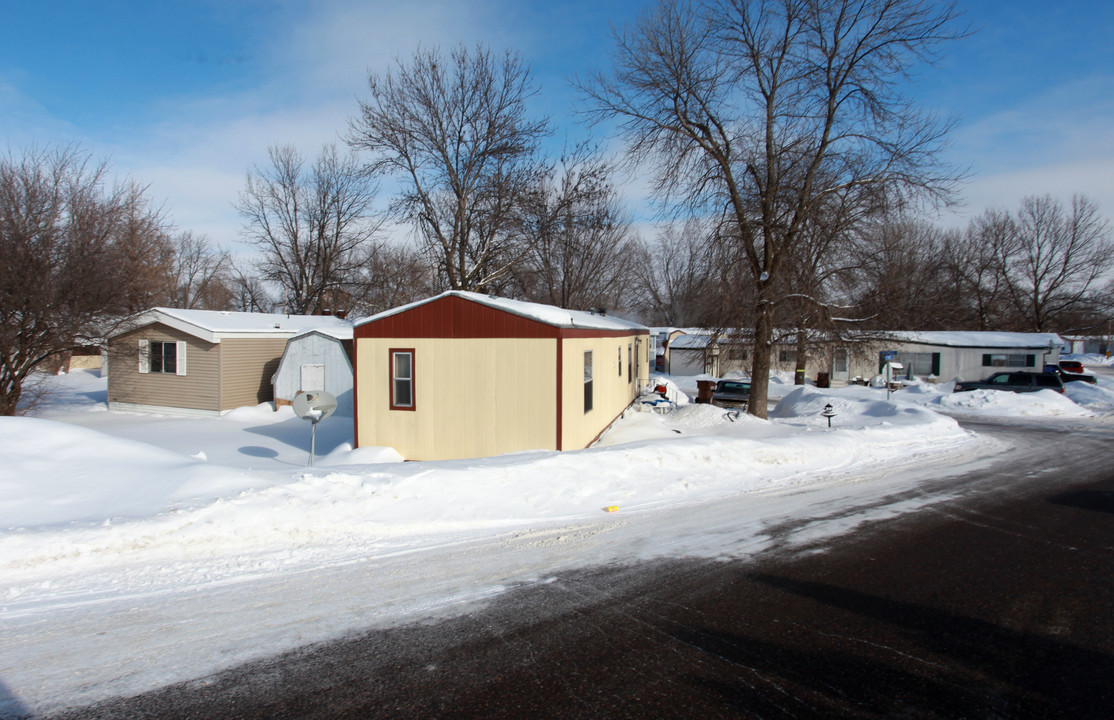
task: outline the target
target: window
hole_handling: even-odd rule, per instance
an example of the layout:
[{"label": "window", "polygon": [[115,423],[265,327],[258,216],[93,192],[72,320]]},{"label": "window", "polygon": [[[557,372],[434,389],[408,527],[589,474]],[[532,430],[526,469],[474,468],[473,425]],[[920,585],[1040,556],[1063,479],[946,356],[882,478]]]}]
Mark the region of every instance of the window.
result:
[{"label": "window", "polygon": [[783,349],[779,351],[779,362],[791,362],[795,363],[797,360],[797,350],[789,350]]},{"label": "window", "polygon": [[633,348],[631,344],[628,344],[627,351],[627,363],[628,383],[632,383],[634,381],[633,366]]},{"label": "window", "polygon": [[622,365],[622,350],[621,346],[617,348],[617,356],[618,376],[622,377],[623,372]]},{"label": "window", "polygon": [[390,410],[414,410],[416,406],[415,397],[414,349],[390,349],[391,382],[390,395]]},{"label": "window", "polygon": [[138,372],[142,374],[148,373],[177,375],[182,376],[186,375],[186,343],[182,341],[159,341],[139,340],[139,353]]},{"label": "window", "polygon": [[176,374],[177,368],[177,362],[176,343],[170,342],[151,342],[150,347],[150,372],[155,373],[159,373]]},{"label": "window", "polygon": [[895,361],[902,364],[906,370],[906,377],[910,379],[916,376],[940,375],[940,353],[908,352],[898,354]]},{"label": "window", "polygon": [[1035,367],[1035,355],[1017,354],[1006,354],[983,354],[982,365],[985,367]]},{"label": "window", "polygon": [[584,351],[584,412],[587,413],[593,409],[593,355],[592,351]]}]

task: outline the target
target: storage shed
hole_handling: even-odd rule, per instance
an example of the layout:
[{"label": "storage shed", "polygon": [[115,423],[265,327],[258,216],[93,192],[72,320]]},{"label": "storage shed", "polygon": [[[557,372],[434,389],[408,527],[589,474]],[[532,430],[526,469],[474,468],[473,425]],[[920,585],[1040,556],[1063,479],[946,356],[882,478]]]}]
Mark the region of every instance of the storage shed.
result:
[{"label": "storage shed", "polygon": [[409,460],[428,460],[476,457],[536,449],[562,450],[588,447],[637,397],[649,374],[649,329],[638,324],[602,315],[452,290],[435,297],[390,310],[356,324],[354,334],[355,380],[355,433],[357,446],[391,446]]},{"label": "storage shed", "polygon": [[344,327],[323,328],[304,332],[289,338],[273,379],[275,406],[290,405],[300,391],[327,391],[338,399],[335,414],[347,417],[353,416],[353,375],[352,356],[353,330],[351,324]]},{"label": "storage shed", "polygon": [[345,327],[347,322],[334,317],[155,308],[136,315],[108,339],[108,403],[110,409],[189,414],[218,415],[237,407],[270,401],[273,397],[271,381],[288,339],[303,331],[316,328]]}]

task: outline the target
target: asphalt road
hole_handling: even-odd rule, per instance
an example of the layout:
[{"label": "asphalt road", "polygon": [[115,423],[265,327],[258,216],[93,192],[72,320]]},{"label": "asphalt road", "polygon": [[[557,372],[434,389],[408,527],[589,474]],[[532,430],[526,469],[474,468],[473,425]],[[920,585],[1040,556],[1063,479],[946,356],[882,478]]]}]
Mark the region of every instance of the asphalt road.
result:
[{"label": "asphalt road", "polygon": [[[1007,433],[1021,440],[1017,454],[989,468],[940,480],[929,490],[938,498],[913,513],[859,527],[854,533],[819,545],[776,550],[750,561],[678,561],[597,568],[560,574],[555,581],[514,590],[497,602],[448,621],[375,631],[143,695],[76,711],[64,717],[97,718],[971,718],[1106,718],[1114,716],[1114,438],[1110,425],[1089,430],[1081,425],[1050,430],[1016,424]],[[985,423],[978,431],[999,434],[1001,426]]]}]

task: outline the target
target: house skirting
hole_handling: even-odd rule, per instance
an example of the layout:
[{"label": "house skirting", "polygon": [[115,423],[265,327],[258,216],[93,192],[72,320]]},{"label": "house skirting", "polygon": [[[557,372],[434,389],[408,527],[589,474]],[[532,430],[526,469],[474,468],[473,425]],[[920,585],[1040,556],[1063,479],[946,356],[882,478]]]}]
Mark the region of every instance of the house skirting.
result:
[{"label": "house skirting", "polygon": [[216,417],[224,414],[229,411],[208,410],[165,406],[159,406],[119,402],[108,402],[109,411],[132,412],[182,416],[205,417]]}]

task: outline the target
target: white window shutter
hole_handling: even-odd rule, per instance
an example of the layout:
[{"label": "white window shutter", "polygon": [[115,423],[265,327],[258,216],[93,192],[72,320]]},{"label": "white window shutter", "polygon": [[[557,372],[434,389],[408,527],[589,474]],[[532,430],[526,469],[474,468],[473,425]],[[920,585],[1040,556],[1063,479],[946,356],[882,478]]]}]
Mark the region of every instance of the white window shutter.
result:
[{"label": "white window shutter", "polygon": [[183,376],[187,375],[186,354],[187,343],[184,341],[176,341],[176,375]]},{"label": "white window shutter", "polygon": [[150,344],[148,340],[140,339],[138,343],[139,350],[138,355],[138,373],[145,374],[149,372],[150,364],[149,360],[150,352]]}]

